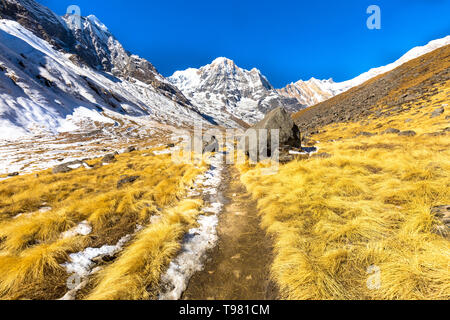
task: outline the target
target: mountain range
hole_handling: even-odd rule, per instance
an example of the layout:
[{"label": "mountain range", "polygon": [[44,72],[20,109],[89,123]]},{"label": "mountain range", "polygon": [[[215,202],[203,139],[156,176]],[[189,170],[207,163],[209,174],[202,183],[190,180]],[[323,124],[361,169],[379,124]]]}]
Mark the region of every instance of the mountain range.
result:
[{"label": "mountain range", "polygon": [[340,94],[360,85],[373,78],[393,70],[407,62],[440,48],[450,44],[450,35],[441,39],[431,41],[426,45],[413,48],[396,61],[388,65],[372,69],[350,80],[336,83],[333,79],[325,80],[320,80],[313,78],[307,81],[301,80],[295,83],[292,83],[283,88],[278,90],[282,95],[289,97],[295,97],[299,102],[308,106],[312,106],[325,101],[339,94]]},{"label": "mountain range", "polygon": [[268,111],[280,106],[294,113],[340,94],[423,54],[450,43],[450,36],[434,41],[423,47],[414,48],[397,61],[389,65],[371,70],[351,80],[339,83],[329,80],[298,81],[281,89],[274,88],[269,81],[258,69],[246,70],[239,67],[230,59],[220,57],[204,67],[176,72],[168,78],[163,77],[150,62],[127,51],[102,22],[93,15],[81,18],[81,29],[70,16],[59,17],[49,9],[33,0],[1,0],[0,5],[0,127],[2,138],[16,138],[24,135],[46,132],[56,133],[107,126],[120,127],[127,123],[150,121],[176,126],[188,126],[199,120],[206,125],[244,128],[261,120]]}]

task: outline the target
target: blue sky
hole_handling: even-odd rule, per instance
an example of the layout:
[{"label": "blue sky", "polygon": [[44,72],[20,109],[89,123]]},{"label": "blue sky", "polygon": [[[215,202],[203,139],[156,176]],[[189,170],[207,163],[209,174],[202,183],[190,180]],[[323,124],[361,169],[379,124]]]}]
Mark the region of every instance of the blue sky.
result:
[{"label": "blue sky", "polygon": [[[394,61],[413,47],[450,34],[450,0],[347,0],[343,1],[309,0],[260,0],[256,1],[244,0],[209,1],[203,0],[138,1],[132,0],[37,0],[59,14],[64,14],[68,5],[75,4],[81,7],[82,15],[95,14],[122,43],[126,49],[147,59],[165,76],[170,76],[174,71],[208,64],[217,57],[224,56],[234,60],[239,66],[248,69],[255,67],[261,70],[276,88],[301,79],[318,78],[332,78],[336,81],[348,80],[368,70]],[[365,10],[374,3],[381,8],[382,30],[369,30],[366,26],[368,15]]]}]

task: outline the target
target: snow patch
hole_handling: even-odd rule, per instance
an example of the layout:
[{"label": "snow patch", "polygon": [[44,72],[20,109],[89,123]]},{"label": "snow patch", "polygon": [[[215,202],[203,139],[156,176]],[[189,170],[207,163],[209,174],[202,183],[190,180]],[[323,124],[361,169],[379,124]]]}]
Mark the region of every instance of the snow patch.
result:
[{"label": "snow patch", "polygon": [[200,227],[190,230],[185,237],[185,242],[183,245],[182,252],[175,260],[170,263],[169,268],[162,278],[165,287],[170,289],[159,296],[159,300],[178,300],[186,289],[189,280],[195,273],[203,269],[202,261],[206,252],[215,247],[218,239],[216,228],[218,221],[217,215],[213,215],[211,216],[201,216],[198,220]]},{"label": "snow patch", "polygon": [[[217,231],[216,229],[219,221],[218,214],[222,211],[223,204],[218,200],[203,208],[203,212],[210,214],[208,215],[201,215],[197,221],[200,227],[192,229],[185,235],[180,254],[171,262],[167,271],[161,278],[162,284],[162,290],[159,296],[159,300],[178,300],[186,289],[190,278],[197,272],[203,270],[207,252],[216,246],[218,239]],[[195,184],[197,188],[202,188],[198,193],[217,195],[222,178],[222,155],[217,153],[210,158],[211,164],[211,168],[204,174],[198,177]]]},{"label": "snow patch", "polygon": [[68,115],[65,119],[60,122],[61,124],[59,128],[58,127],[58,132],[66,132],[78,130],[79,126],[78,125],[84,121],[89,120],[95,122],[114,124],[113,120],[100,114],[98,111],[86,108],[87,107],[79,107],[74,110],[73,115]]},{"label": "snow patch", "polygon": [[94,259],[101,256],[112,256],[121,250],[124,245],[131,239],[131,235],[126,235],[120,239],[116,245],[105,245],[99,248],[93,248],[89,247],[82,251],[77,253],[70,254],[70,261],[62,265],[66,268],[66,271],[70,274],[77,274],[80,278],[84,278],[90,275],[92,267],[96,264],[93,260]]},{"label": "snow patch", "polygon": [[85,236],[90,234],[92,232],[92,228],[88,221],[83,221],[80,223],[75,227],[63,233],[61,236],[63,239],[78,236],[76,235],[81,235]]}]

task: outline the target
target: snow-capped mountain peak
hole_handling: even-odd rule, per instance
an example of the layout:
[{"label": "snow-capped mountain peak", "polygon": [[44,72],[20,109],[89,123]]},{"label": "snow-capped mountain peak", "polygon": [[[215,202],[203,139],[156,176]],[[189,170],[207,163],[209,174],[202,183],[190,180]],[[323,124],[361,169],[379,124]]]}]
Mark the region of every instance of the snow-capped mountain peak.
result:
[{"label": "snow-capped mountain peak", "polygon": [[225,57],[219,57],[212,61],[211,65],[224,65],[234,67],[236,66],[233,60],[229,59]]},{"label": "snow-capped mountain peak", "polygon": [[86,20],[90,21],[93,25],[94,23],[98,28],[104,32],[108,32],[109,34],[109,31],[105,24],[104,24],[94,15],[90,15],[86,17]]},{"label": "snow-capped mountain peak", "polygon": [[209,118],[200,114],[190,103],[177,88],[170,84],[148,61],[128,53],[101,22],[94,16],[82,17],[82,30],[76,30],[66,17],[56,19],[51,11],[32,0],[0,1],[0,16],[9,18],[0,20],[0,130],[2,138],[14,138],[27,134],[41,132],[54,133],[77,130],[91,130],[98,123],[117,125],[133,122],[142,124],[142,116],[149,121],[157,121],[161,123],[190,125],[194,119],[210,123]]},{"label": "snow-capped mountain peak", "polygon": [[192,100],[199,110],[213,117],[221,124],[227,126],[239,126],[243,124],[236,119],[242,120],[249,124],[253,124],[264,117],[265,113],[278,106],[284,106],[289,110],[294,112],[304,107],[294,100],[281,96],[273,87],[267,79],[258,69],[254,68],[250,71],[237,66],[234,61],[224,57],[219,57],[210,63],[198,69],[190,68],[183,71],[176,71],[168,80],[180,89],[186,96]]},{"label": "snow-capped mountain peak", "polygon": [[350,80],[336,83],[332,79],[326,80],[320,80],[313,78],[307,81],[303,81],[301,80],[295,83],[292,83],[283,88],[278,90],[279,93],[287,97],[294,97],[301,103],[310,106],[317,104],[346,91],[354,87],[358,86],[375,77],[390,71],[409,61],[426,54],[439,48],[450,44],[450,35],[443,38],[431,41],[426,45],[413,48],[396,61],[388,65],[372,69]]}]

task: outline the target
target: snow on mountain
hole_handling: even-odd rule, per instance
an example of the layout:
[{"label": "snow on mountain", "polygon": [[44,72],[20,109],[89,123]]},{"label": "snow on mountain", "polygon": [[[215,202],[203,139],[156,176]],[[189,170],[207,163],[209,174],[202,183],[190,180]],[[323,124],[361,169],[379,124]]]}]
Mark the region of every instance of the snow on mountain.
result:
[{"label": "snow on mountain", "polygon": [[69,16],[59,17],[50,10],[33,0],[1,0],[0,5],[0,138],[14,138],[27,134],[41,132],[50,132],[54,133],[94,127],[101,124],[116,125],[131,122],[130,117],[142,124],[141,118],[176,125],[191,125],[196,120],[211,124],[210,117],[201,114],[181,92],[159,73],[150,62],[126,51],[120,43],[100,20],[94,16],[82,17],[82,29],[77,28]]},{"label": "snow on mountain", "polygon": [[292,83],[283,88],[278,90],[279,93],[287,97],[294,97],[301,103],[310,106],[317,104],[346,91],[354,87],[358,86],[375,77],[390,71],[409,61],[433,51],[439,48],[450,44],[450,36],[446,36],[446,37],[429,42],[427,45],[413,48],[395,62],[378,68],[374,68],[365,73],[364,73],[353,79],[338,83],[334,82],[332,79],[326,80],[318,80],[313,78],[307,81],[303,81],[301,80],[295,83]]},{"label": "snow on mountain", "polygon": [[152,86],[163,95],[191,109],[194,109],[190,102],[181,92],[162,76],[150,62],[136,55],[131,54],[125,50],[119,41],[110,33],[108,29],[98,18],[93,15],[86,17],[82,17],[82,25],[80,30],[71,17],[66,15],[62,18],[67,23],[67,27],[71,30],[76,40],[76,44],[73,49],[76,53],[75,59],[79,60],[78,63],[86,63],[90,66],[99,70],[110,72],[115,76],[125,79],[135,79]]},{"label": "snow on mountain", "polygon": [[5,138],[14,138],[28,133],[45,132],[57,133],[80,128],[80,124],[84,127],[104,123],[115,123],[126,116],[137,117],[148,117],[163,123],[174,124],[191,124],[194,119],[203,120],[198,113],[166,96],[149,84],[133,78],[122,79],[105,72],[96,70],[84,65],[77,65],[72,61],[73,55],[57,50],[49,43],[37,36],[17,22],[3,19],[0,23],[0,137]]},{"label": "snow on mountain", "polygon": [[179,88],[187,98],[191,99],[201,112],[210,116],[218,123],[225,126],[234,127],[244,125],[240,120],[244,121],[248,124],[252,124],[262,119],[267,112],[276,107],[283,106],[290,111],[294,112],[304,108],[295,99],[284,97],[278,93],[258,69],[247,70],[240,68],[230,59],[221,57],[216,59],[210,64],[198,69],[191,68],[183,71],[178,71],[168,78],[170,82]]},{"label": "snow on mountain", "polygon": [[49,9],[33,0],[0,0],[0,19],[6,19],[13,20],[18,22],[36,35],[50,43],[57,48],[69,48],[75,44],[75,39],[63,20],[63,19],[54,13]]},{"label": "snow on mountain", "polygon": [[335,83],[332,79],[326,80],[320,80],[313,78],[307,81],[301,80],[295,83],[292,83],[283,88],[277,91],[284,96],[296,98],[300,103],[307,106],[311,106],[324,101],[342,92],[335,88]]}]

